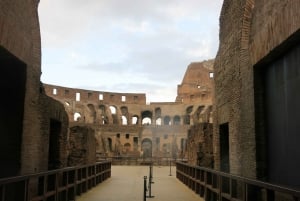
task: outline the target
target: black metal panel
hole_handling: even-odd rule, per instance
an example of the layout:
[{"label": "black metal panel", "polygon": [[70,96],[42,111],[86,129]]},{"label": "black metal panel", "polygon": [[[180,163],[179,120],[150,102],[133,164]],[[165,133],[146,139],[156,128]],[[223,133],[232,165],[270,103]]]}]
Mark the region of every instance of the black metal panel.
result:
[{"label": "black metal panel", "polygon": [[265,73],[265,99],[266,115],[268,148],[268,171],[269,181],[271,182],[300,188],[300,46],[299,46],[292,49],[279,59],[274,62],[267,67]]}]

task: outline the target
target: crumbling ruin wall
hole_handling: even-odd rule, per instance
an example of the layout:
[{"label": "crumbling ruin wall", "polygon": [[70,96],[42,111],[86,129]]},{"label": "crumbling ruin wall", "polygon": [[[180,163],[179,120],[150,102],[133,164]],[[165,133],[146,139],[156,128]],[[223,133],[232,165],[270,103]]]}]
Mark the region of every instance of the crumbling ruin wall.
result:
[{"label": "crumbling ruin wall", "polygon": [[96,143],[94,129],[91,128],[87,126],[72,126],[74,127],[70,127],[69,144],[68,165],[69,166],[73,166],[91,164],[96,162]]},{"label": "crumbling ruin wall", "polygon": [[[267,150],[267,134],[265,118],[264,97],[262,73],[265,67],[269,63],[278,59],[284,54],[293,46],[300,43],[297,39],[300,26],[299,1],[279,0],[249,0],[235,1],[225,0],[223,4],[220,20],[220,41],[219,50],[215,62],[215,92],[214,145],[215,167],[222,170],[222,162],[226,163],[226,158],[229,158],[228,162],[229,170],[231,173],[254,178],[268,179],[268,173],[273,168],[268,166],[269,160]],[[222,154],[222,138],[228,134],[229,146],[223,146],[228,153]],[[288,171],[299,164],[295,164],[285,168]],[[295,152],[293,154],[299,154]]]},{"label": "crumbling ruin wall", "polygon": [[212,141],[213,143],[212,130],[213,126],[212,123],[201,123],[194,125],[189,129],[186,148],[187,158],[189,164],[205,167],[212,168],[214,167],[213,152],[213,146]]},{"label": "crumbling ruin wall", "polygon": [[[105,92],[71,88],[46,84],[44,84],[45,90],[48,95],[64,104],[72,126],[88,126],[95,130],[96,148],[96,155],[100,157],[115,156],[154,157],[168,157],[181,158],[185,156],[185,151],[188,129],[193,125],[201,123],[212,123],[213,66],[213,60],[203,62],[193,63],[189,66],[181,84],[178,88],[178,94],[177,98],[181,101],[171,102],[152,102],[147,105],[145,94]],[[184,97],[184,101],[180,100]]]},{"label": "crumbling ruin wall", "polygon": [[213,86],[214,81],[213,76],[214,78],[214,69],[213,71],[214,60],[209,60],[205,61],[199,62],[194,62],[189,65],[186,71],[181,84],[177,88],[177,93],[176,102],[189,103],[194,103],[211,104],[212,102],[214,90],[214,84]]},{"label": "crumbling ruin wall", "polygon": [[[9,96],[6,98],[1,98],[0,103],[2,107],[0,120],[1,124],[0,145],[0,177],[5,177],[44,171],[48,169],[48,150],[44,147],[48,147],[49,141],[49,126],[45,126],[50,122],[46,117],[47,116],[59,119],[60,118],[52,114],[45,113],[45,108],[50,107],[52,103],[56,104],[55,101],[45,101],[45,94],[40,86],[41,66],[41,47],[39,23],[37,9],[39,1],[33,0],[20,1],[16,0],[0,0],[0,70],[2,77],[0,83],[2,93]],[[63,113],[64,109],[58,106],[57,110]]]}]

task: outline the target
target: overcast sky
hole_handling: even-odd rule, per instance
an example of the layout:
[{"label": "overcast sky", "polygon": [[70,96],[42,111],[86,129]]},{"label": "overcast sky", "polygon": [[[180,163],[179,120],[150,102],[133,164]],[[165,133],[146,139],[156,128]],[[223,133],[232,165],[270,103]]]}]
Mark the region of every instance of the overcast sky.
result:
[{"label": "overcast sky", "polygon": [[191,62],[200,61],[214,58],[218,49],[219,17],[223,0],[40,0],[39,11],[42,45],[42,82],[52,84],[75,88],[80,88],[99,91],[103,91],[131,93],[146,93],[147,102],[175,101],[177,90],[177,85],[181,83],[187,67]]}]

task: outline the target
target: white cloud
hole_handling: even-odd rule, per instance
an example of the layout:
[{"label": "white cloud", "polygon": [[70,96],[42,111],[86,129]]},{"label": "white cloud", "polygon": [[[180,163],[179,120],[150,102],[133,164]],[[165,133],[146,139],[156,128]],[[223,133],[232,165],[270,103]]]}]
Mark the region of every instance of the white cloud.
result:
[{"label": "white cloud", "polygon": [[[190,62],[213,58],[216,54],[218,43],[218,18],[221,7],[222,0],[162,0],[158,1],[144,0],[62,0],[44,0],[40,2],[39,11],[42,39],[43,81],[62,85],[66,84],[71,87],[82,86],[95,87],[99,86],[113,91],[122,90],[135,91],[135,87],[148,93],[147,96],[156,99],[166,94],[166,98],[176,93],[177,84],[180,84],[187,66]],[[72,79],[67,81],[64,75],[72,76]],[[158,91],[155,86],[164,91]]]}]

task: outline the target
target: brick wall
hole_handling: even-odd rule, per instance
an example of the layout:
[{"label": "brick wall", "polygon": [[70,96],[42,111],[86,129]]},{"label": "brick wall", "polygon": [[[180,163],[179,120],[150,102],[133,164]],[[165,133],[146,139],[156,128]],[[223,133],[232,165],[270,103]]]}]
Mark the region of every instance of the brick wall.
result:
[{"label": "brick wall", "polygon": [[236,174],[254,178],[263,176],[267,160],[263,153],[258,146],[263,147],[265,146],[264,138],[258,137],[263,134],[258,131],[264,129],[264,123],[260,117],[255,114],[255,99],[254,82],[254,66],[263,61],[275,59],[279,51],[277,47],[281,46],[292,34],[299,30],[300,24],[300,16],[298,11],[300,4],[298,1],[261,0],[248,0],[236,1],[224,0],[220,18],[220,41],[219,50],[215,62],[215,113],[214,136],[214,151],[216,168],[220,169],[220,139],[219,126],[224,123],[228,123],[229,127],[230,159],[230,172]]}]

